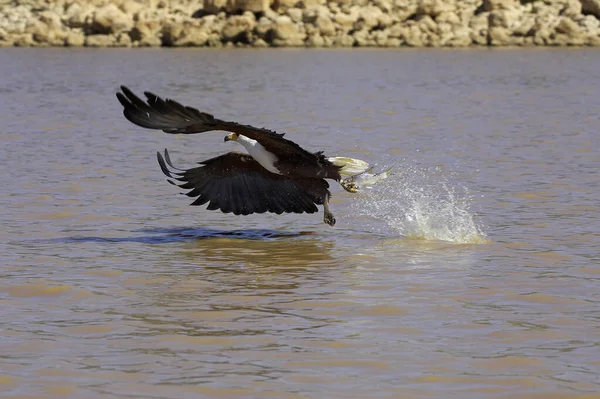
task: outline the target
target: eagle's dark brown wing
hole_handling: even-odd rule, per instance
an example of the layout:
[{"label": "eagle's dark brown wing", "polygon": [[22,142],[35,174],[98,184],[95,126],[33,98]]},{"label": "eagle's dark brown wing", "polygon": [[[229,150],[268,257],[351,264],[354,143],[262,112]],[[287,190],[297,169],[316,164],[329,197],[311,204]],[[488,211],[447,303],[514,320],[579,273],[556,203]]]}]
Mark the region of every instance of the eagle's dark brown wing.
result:
[{"label": "eagle's dark brown wing", "polygon": [[201,162],[201,166],[186,170],[178,169],[172,165],[167,149],[163,156],[157,152],[158,161],[164,174],[178,182],[168,181],[182,188],[191,190],[186,195],[198,198],[190,205],[201,205],[209,203],[207,209],[212,210],[219,209],[224,212],[245,215],[256,213],[272,212],[278,214],[285,213],[313,213],[318,212],[317,204],[321,204],[329,194],[328,189],[329,185],[324,179],[291,179],[270,172],[265,169],[249,155],[241,153],[232,152]]},{"label": "eagle's dark brown wing", "polygon": [[167,133],[174,134],[190,134],[221,130],[237,133],[258,141],[267,151],[299,161],[303,160],[315,163],[325,160],[322,156],[308,152],[292,141],[283,138],[284,134],[280,134],[270,130],[237,123],[224,121],[216,118],[212,115],[184,105],[170,99],[164,99],[149,92],[144,92],[147,101],[141,99],[125,86],[121,86],[122,92],[117,93],[117,97],[124,108],[124,116],[133,123],[142,127],[162,130]]}]

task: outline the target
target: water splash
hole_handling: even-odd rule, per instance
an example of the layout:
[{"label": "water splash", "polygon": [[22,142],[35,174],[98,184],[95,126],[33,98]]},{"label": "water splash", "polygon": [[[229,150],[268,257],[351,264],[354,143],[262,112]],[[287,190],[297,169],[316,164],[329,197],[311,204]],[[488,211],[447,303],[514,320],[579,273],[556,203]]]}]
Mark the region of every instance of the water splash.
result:
[{"label": "water splash", "polygon": [[364,191],[352,204],[354,215],[369,218],[368,227],[377,230],[382,230],[380,221],[384,222],[387,227],[410,239],[436,240],[457,243],[487,243],[485,234],[471,211],[472,198],[465,187],[452,186],[439,167],[429,169],[407,164],[394,164],[392,168],[393,174],[387,179]]}]

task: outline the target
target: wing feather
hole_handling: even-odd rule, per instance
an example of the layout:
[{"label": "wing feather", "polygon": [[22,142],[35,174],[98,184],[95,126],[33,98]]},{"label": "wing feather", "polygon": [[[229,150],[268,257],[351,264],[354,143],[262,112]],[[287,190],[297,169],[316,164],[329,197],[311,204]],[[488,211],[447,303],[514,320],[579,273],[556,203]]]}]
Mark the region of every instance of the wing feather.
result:
[{"label": "wing feather", "polygon": [[[280,134],[268,129],[221,120],[216,118],[212,115],[188,106],[185,106],[174,100],[162,98],[150,92],[145,92],[146,102],[140,98],[125,86],[121,86],[121,92],[117,92],[117,97],[123,108],[123,114],[131,122],[142,127],[162,130],[167,133],[176,134],[190,134],[221,130],[237,133],[258,141],[267,151],[278,154],[281,159],[285,159],[290,165],[290,170],[306,170],[308,176],[313,176],[324,167],[332,168],[333,178],[340,177],[335,175],[339,168],[332,166],[322,154],[308,152],[292,141],[283,138],[284,134]],[[302,168],[296,167],[302,164]]]},{"label": "wing feather", "polygon": [[272,212],[278,214],[285,213],[311,213],[318,212],[317,204],[322,204],[325,197],[329,195],[328,184],[325,180],[304,178],[300,179],[293,179],[267,171],[249,155],[235,152],[231,152],[199,163],[203,166],[183,170],[175,167],[170,158],[169,153],[165,150],[164,156],[157,152],[158,162],[163,173],[168,177],[178,181],[177,185],[182,188],[190,190],[186,195],[197,198],[190,205],[202,205],[208,203],[207,210],[214,210],[219,209],[224,212],[245,215],[256,213]]}]

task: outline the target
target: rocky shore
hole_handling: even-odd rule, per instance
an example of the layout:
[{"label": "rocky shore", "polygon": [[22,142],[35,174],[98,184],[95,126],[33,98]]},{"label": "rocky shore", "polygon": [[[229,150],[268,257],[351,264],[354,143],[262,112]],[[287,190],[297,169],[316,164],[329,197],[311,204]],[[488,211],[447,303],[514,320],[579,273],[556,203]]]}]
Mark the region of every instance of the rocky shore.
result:
[{"label": "rocky shore", "polygon": [[305,0],[0,0],[0,46],[40,46],[135,47],[169,46],[230,47],[454,47],[480,46],[600,46],[600,0],[339,0],[335,1]]}]

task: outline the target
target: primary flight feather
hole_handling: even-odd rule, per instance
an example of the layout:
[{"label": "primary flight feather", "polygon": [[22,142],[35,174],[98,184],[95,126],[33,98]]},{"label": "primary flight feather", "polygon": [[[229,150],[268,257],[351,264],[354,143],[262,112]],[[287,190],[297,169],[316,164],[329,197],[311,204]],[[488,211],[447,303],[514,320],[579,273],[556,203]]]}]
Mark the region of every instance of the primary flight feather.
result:
[{"label": "primary flight feather", "polygon": [[224,141],[235,141],[242,145],[248,153],[232,152],[200,162],[201,166],[185,170],[177,168],[172,164],[167,149],[163,155],[157,153],[159,165],[171,183],[189,191],[186,195],[196,198],[192,205],[208,204],[207,209],[242,215],[268,212],[277,213],[314,213],[318,211],[317,205],[324,205],[324,223],[335,225],[335,219],[329,208],[330,190],[326,179],[337,181],[349,192],[356,192],[356,186],[351,178],[366,171],[370,166],[363,161],[345,157],[325,157],[322,152],[311,153],[280,134],[270,130],[217,119],[212,115],[169,99],[164,99],[150,92],[144,92],[146,100],[141,99],[125,86],[121,86],[121,91],[116,94],[123,107],[123,114],[131,122],[142,127],[161,130],[170,134],[193,134],[211,131],[227,131]]}]

